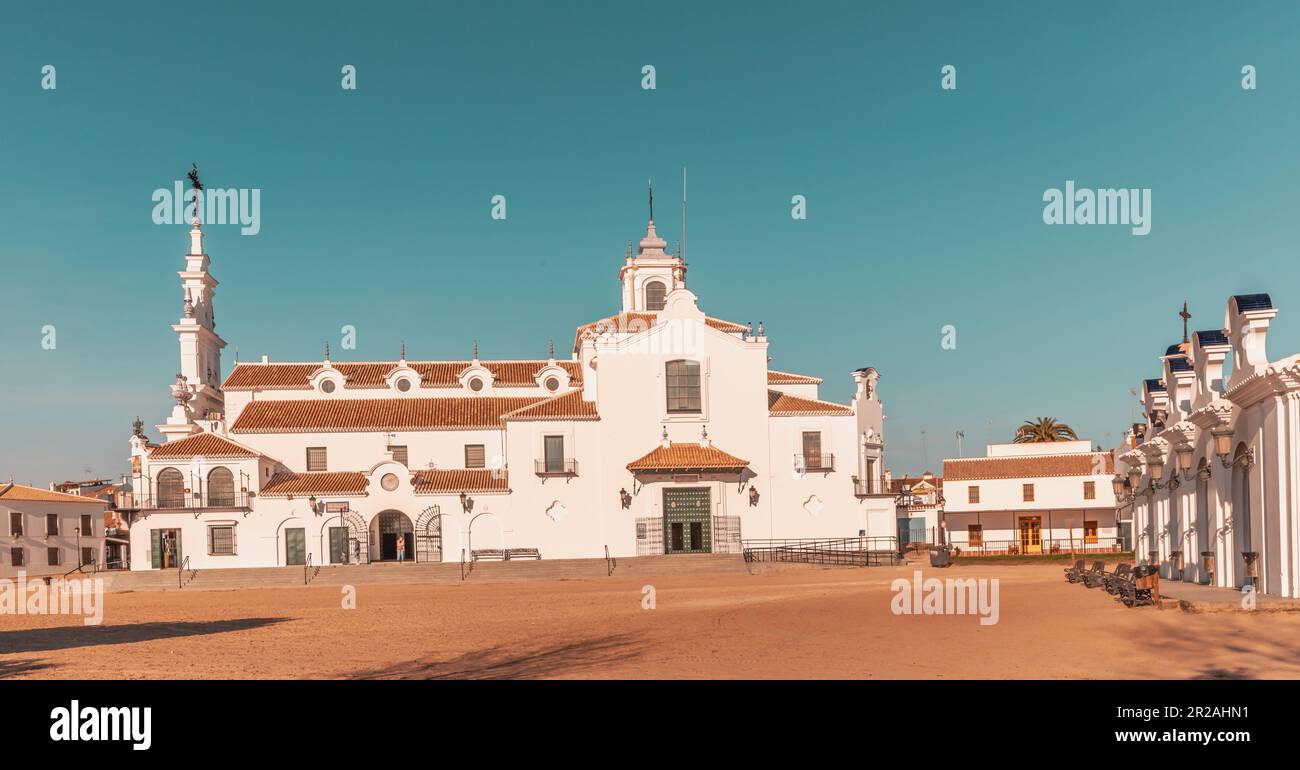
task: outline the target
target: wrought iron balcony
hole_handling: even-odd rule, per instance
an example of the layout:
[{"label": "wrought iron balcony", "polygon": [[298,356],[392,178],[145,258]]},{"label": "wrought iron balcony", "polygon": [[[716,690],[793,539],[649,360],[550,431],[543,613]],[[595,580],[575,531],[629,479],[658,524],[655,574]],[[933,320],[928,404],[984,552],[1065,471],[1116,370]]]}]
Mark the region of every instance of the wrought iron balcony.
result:
[{"label": "wrought iron balcony", "polygon": [[548,458],[535,460],[535,471],[537,476],[578,476],[578,466],[575,458]]},{"label": "wrought iron balcony", "polygon": [[250,510],[252,495],[241,491],[234,492],[208,492],[200,493],[186,492],[154,495],[144,494],[136,495],[136,502],[140,509],[161,511],[178,510]]},{"label": "wrought iron balcony", "polygon": [[834,455],[830,453],[819,453],[815,454],[801,454],[795,455],[795,465],[796,469],[806,472],[826,472],[834,470]]}]

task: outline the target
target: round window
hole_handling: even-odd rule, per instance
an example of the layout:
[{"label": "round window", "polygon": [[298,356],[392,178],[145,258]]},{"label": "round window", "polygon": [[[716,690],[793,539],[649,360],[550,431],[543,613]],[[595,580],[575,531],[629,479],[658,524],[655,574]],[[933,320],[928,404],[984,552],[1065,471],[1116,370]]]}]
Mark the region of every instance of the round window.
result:
[{"label": "round window", "polygon": [[403,378],[397,381],[396,386],[397,390],[404,392],[408,392],[411,387],[411,380]]},{"label": "round window", "polygon": [[557,391],[560,386],[560,382],[557,377],[552,376],[545,380],[545,388],[549,391]]},{"label": "round window", "polygon": [[470,390],[477,392],[482,390],[484,386],[483,379],[476,377],[469,381],[468,385]]},{"label": "round window", "polygon": [[399,479],[395,474],[387,473],[381,479],[381,487],[386,491],[393,492],[399,487]]},{"label": "round window", "polygon": [[336,386],[333,380],[329,380],[327,379],[322,382],[320,386],[321,391],[328,394],[334,392]]}]

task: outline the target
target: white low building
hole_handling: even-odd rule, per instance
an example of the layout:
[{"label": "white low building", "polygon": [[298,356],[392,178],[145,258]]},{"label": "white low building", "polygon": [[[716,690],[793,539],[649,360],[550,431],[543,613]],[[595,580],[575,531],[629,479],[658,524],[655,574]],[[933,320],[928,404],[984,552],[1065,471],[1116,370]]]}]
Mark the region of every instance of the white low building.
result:
[{"label": "white low building", "polygon": [[132,568],[260,566],[406,560],[455,561],[467,556],[565,558],[738,551],[742,539],[894,536],[893,498],[883,489],[883,417],[874,368],[855,370],[856,391],[849,406],[819,399],[819,378],[769,370],[769,340],[762,329],[705,316],[685,282],[685,260],[666,252],[652,220],[635,254],[630,250],[619,269],[621,312],[578,328],[569,358],[490,360],[430,361],[406,359],[361,362],[319,361],[240,363],[222,380],[220,339],[211,320],[215,286],[196,221],[181,277],[184,315],[173,327],[180,339],[180,373],[171,391],[176,403],[156,446],[138,428],[131,440],[132,481],[138,512],[130,531]]},{"label": "white low building", "polygon": [[1228,300],[1223,328],[1198,331],[1166,349],[1162,360],[1162,377],[1142,382],[1146,422],[1135,425],[1130,450],[1119,455],[1121,473],[1114,480],[1132,508],[1137,555],[1161,568],[1162,577],[1234,588],[1253,583],[1261,592],[1286,597],[1300,596],[1300,354],[1270,361],[1265,348],[1269,324],[1277,312],[1268,294],[1235,295]]},{"label": "white low building", "polygon": [[8,482],[0,484],[0,515],[3,519],[0,531],[0,576],[11,577],[23,570],[30,576],[62,575],[78,568],[102,565],[104,545],[104,512],[110,503],[99,499],[57,492]]},{"label": "white low building", "polygon": [[1090,441],[1060,441],[1056,442],[989,444],[985,458],[945,459],[943,473],[945,489],[944,523],[949,543],[965,551],[1025,555],[1120,551],[1123,547],[1112,480],[1115,466],[1112,453],[1093,451]]}]

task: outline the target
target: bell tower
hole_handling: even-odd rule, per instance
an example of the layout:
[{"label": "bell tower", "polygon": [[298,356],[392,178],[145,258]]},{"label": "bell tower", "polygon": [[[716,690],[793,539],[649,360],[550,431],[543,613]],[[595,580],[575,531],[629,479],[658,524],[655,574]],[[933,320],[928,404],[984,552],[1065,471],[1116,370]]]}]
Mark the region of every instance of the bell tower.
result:
[{"label": "bell tower", "polygon": [[651,186],[649,196],[649,219],[645,236],[640,241],[634,255],[630,241],[625,261],[619,272],[619,279],[622,285],[622,312],[656,312],[663,309],[666,295],[676,289],[685,287],[686,264],[680,252],[675,255],[666,252],[667,243],[657,235],[654,218],[653,191]]},{"label": "bell tower", "polygon": [[185,255],[185,269],[178,272],[182,290],[182,317],[171,327],[178,336],[180,356],[180,370],[170,392],[176,402],[169,420],[158,427],[169,441],[188,436],[200,429],[194,423],[214,412],[224,411],[224,395],[221,390],[221,351],[227,344],[215,331],[215,317],[213,309],[214,291],[219,282],[209,273],[209,256],[204,252],[201,222],[197,215],[191,224],[189,253]]}]

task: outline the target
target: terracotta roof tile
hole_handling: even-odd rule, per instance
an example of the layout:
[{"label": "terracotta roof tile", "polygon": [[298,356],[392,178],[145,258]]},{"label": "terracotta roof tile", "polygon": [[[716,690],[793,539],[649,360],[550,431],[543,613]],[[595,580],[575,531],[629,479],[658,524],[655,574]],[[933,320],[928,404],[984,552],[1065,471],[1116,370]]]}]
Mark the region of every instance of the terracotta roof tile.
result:
[{"label": "terracotta roof tile", "polygon": [[628,464],[627,468],[633,471],[731,469],[740,469],[748,466],[748,462],[712,446],[702,447],[697,443],[671,443],[668,447],[660,446],[642,457]]},{"label": "terracotta roof tile", "polygon": [[276,474],[263,485],[259,495],[265,497],[294,496],[324,494],[358,495],[366,492],[368,482],[365,474],[358,472],[323,472],[301,473],[285,472]]},{"label": "terracotta roof tile", "polygon": [[252,402],[245,407],[231,428],[233,433],[272,433],[305,431],[330,432],[500,428],[502,415],[538,403],[537,397],[447,397],[437,398],[267,400]]},{"label": "terracotta roof tile", "polygon": [[415,472],[415,493],[420,494],[475,492],[479,493],[490,492],[509,492],[508,475],[506,471],[494,469],[454,469],[436,470],[421,470]]},{"label": "terracotta roof tile", "polygon": [[820,384],[824,381],[820,378],[804,375],[783,372],[772,370],[768,370],[768,384]]},{"label": "terracotta roof tile", "polygon": [[218,458],[240,458],[259,457],[259,453],[247,447],[212,433],[199,433],[181,440],[165,443],[150,451],[149,456],[151,460],[195,457],[200,456]]},{"label": "terracotta roof tile", "polygon": [[822,401],[797,397],[775,391],[769,391],[769,415],[774,416],[845,415],[854,415],[852,409],[843,405]]},{"label": "terracotta roof tile", "polygon": [[1115,473],[1114,453],[1104,452],[1067,454],[1015,457],[953,459],[945,460],[943,478],[948,481],[1098,475]]},{"label": "terracotta roof tile", "polygon": [[584,400],[581,391],[576,390],[567,394],[541,400],[535,403],[505,414],[501,419],[508,420],[599,420],[595,402]]},{"label": "terracotta roof tile", "polygon": [[0,501],[7,502],[75,502],[104,506],[108,505],[107,501],[95,498],[52,491],[10,482],[0,483]]},{"label": "terracotta roof tile", "polygon": [[[235,366],[223,385],[225,390],[276,389],[308,389],[311,376],[322,367],[322,363],[241,363]],[[480,365],[492,372],[496,387],[539,387],[534,377],[551,362],[544,360],[524,360],[520,361],[479,361]],[[345,388],[385,388],[388,375],[400,365],[398,361],[384,362],[333,362],[332,366],[345,378]],[[407,362],[421,377],[423,388],[448,388],[460,386],[459,376],[471,365],[471,361],[436,361],[432,362]],[[581,363],[573,361],[555,361],[568,373],[571,382],[577,384],[582,380]]]}]

